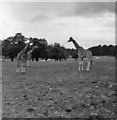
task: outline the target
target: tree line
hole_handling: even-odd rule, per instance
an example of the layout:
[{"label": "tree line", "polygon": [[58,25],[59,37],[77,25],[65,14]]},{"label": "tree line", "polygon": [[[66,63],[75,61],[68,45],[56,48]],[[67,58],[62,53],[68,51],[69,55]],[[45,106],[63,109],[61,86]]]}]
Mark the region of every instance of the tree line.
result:
[{"label": "tree line", "polygon": [[[60,43],[56,43],[52,44],[49,45],[46,39],[44,38],[34,38],[30,37],[29,40],[31,41],[32,45],[29,49],[29,50],[32,49],[33,46],[36,45],[39,47],[33,51],[32,54],[32,61],[34,60],[38,61],[39,59],[40,58],[45,60],[52,59],[56,60],[57,61],[65,60],[70,57],[75,59],[79,58],[78,57],[77,53],[75,49],[65,48],[65,47],[60,45]],[[13,36],[11,36],[7,38],[2,41],[2,55],[5,58],[9,57],[11,60],[12,62],[17,55],[24,47],[27,40],[27,38],[21,33],[17,33]],[[98,46],[94,46],[90,48],[89,48],[94,56],[116,56],[117,59],[117,52],[116,54],[117,48],[117,44],[116,46],[110,45],[102,45],[104,46],[99,45]],[[41,44],[40,41],[44,43],[45,44]]]},{"label": "tree line", "polygon": [[102,45],[104,46],[99,45],[97,46],[95,46],[88,49],[91,50],[94,56],[116,56],[117,44],[116,46],[110,45],[106,46],[108,45]]}]

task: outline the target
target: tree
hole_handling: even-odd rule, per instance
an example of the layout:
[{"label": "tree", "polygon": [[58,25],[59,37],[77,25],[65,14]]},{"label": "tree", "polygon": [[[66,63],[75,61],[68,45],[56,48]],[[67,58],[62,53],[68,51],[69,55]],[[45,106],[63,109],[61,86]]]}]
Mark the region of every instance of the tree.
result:
[{"label": "tree", "polygon": [[68,54],[64,47],[61,47],[59,43],[54,43],[54,46],[51,46],[51,50],[49,51],[49,55],[51,59],[55,59],[56,61],[60,60],[61,61],[63,59],[67,59],[68,55]]},{"label": "tree", "polygon": [[7,39],[6,39],[2,41],[2,54],[6,59],[7,55],[7,48],[10,43],[11,42]]},{"label": "tree", "polygon": [[12,62],[15,56],[16,57],[19,52],[24,48],[25,44],[25,38],[24,40],[25,37],[20,33],[16,33],[15,36],[11,36],[4,40],[3,39],[2,46],[2,55],[6,57],[8,56],[11,60]]},{"label": "tree", "polygon": [[11,60],[12,62],[15,56],[16,58],[17,53],[15,49],[15,44],[12,43],[8,45],[10,46],[7,47],[7,54],[8,56]]},{"label": "tree", "polygon": [[115,47],[115,57],[117,60],[117,44]]},{"label": "tree", "polygon": [[14,37],[14,39],[13,39],[15,44],[19,44],[21,42],[25,42],[26,40],[25,41],[25,36],[21,34],[23,33],[16,33]]},{"label": "tree", "polygon": [[93,55],[100,56],[108,56],[106,55],[111,56],[115,56],[116,55],[115,48],[116,50],[115,46],[111,45],[107,46],[108,45],[102,45],[104,46],[98,45],[100,46],[95,46],[88,49],[92,51]]},{"label": "tree", "polygon": [[101,45],[97,45],[99,46],[95,46],[88,49],[91,51],[93,55],[98,56],[102,54],[102,52]]},{"label": "tree", "polygon": [[46,56],[48,55],[46,50],[47,44],[48,46],[47,40],[46,40],[43,38],[44,39],[40,38],[42,39],[34,38],[33,37],[32,42],[34,47],[35,45],[39,47],[32,52],[32,57],[33,61],[35,58],[37,62],[39,57],[40,58],[47,60],[48,57]]},{"label": "tree", "polygon": [[68,55],[72,58],[77,59],[78,57],[77,51],[74,49],[67,49]]},{"label": "tree", "polygon": [[116,55],[115,51],[116,53],[115,48],[115,46],[111,45],[109,45],[108,48],[108,55],[111,56],[115,56]]}]

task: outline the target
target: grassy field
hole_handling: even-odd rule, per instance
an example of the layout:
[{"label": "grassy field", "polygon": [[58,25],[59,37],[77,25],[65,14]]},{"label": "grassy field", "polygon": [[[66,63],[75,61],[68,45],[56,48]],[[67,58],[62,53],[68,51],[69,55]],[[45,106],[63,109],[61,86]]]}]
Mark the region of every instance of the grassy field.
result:
[{"label": "grassy field", "polygon": [[[2,85],[2,100],[3,109],[2,113],[3,117],[12,118],[48,118],[48,117],[52,118],[56,118],[60,117],[65,118],[97,118],[95,119],[102,118],[115,118],[115,106],[117,102],[115,98],[117,95],[115,88],[117,84],[115,81],[115,59],[112,57],[101,57],[97,59],[94,57],[94,64],[92,67],[91,71],[87,72],[86,71],[82,72],[78,72],[78,61],[73,60],[61,61],[46,61],[32,62],[30,67],[27,67],[25,75],[16,75],[15,71],[16,67],[16,62],[3,61],[2,78],[3,76]],[[84,66],[86,67],[86,62]]]}]

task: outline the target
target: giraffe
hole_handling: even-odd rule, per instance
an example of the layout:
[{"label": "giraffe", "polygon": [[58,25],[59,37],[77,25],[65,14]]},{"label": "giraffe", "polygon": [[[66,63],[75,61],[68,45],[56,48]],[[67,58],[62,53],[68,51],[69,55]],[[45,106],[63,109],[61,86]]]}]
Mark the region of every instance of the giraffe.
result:
[{"label": "giraffe", "polygon": [[89,71],[90,67],[92,64],[92,52],[89,50],[85,49],[78,44],[71,36],[68,41],[69,42],[73,42],[74,45],[78,53],[79,69],[79,71],[82,70],[83,72],[83,58],[87,58],[88,63],[87,66],[86,71]]},{"label": "giraffe", "polygon": [[24,49],[20,51],[17,56],[17,61],[18,63],[17,64],[16,73],[19,73],[21,69],[21,73],[24,74],[25,74],[25,70],[27,58],[27,50],[30,44],[30,42],[26,44],[27,45],[23,48]]},{"label": "giraffe", "polygon": [[28,66],[30,66],[30,62],[32,54],[32,53],[34,50],[35,49],[39,47],[35,46],[33,48],[27,52],[27,62]]}]

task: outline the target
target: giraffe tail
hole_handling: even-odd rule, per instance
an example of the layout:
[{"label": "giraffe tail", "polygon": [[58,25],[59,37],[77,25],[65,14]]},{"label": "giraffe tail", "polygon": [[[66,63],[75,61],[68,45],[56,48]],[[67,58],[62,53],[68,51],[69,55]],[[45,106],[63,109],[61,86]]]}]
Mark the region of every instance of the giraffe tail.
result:
[{"label": "giraffe tail", "polygon": [[93,63],[92,59],[91,58],[90,64],[92,67]]}]

